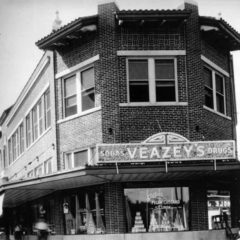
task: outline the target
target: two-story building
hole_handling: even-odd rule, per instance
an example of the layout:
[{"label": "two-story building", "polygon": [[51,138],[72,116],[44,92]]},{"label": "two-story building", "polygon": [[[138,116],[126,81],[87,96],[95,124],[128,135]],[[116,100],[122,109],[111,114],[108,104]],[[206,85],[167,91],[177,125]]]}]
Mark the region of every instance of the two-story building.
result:
[{"label": "two-story building", "polygon": [[65,239],[79,238],[92,239],[91,235],[98,239],[198,239],[225,239],[225,232],[217,218],[226,214],[231,227],[237,227],[240,216],[240,165],[236,156],[236,107],[233,68],[231,51],[240,50],[240,35],[223,19],[199,16],[196,3],[186,1],[182,6],[174,10],[120,10],[114,2],[100,4],[96,15],[79,18],[51,33],[37,42],[37,46],[45,53],[13,106],[5,111],[0,118],[1,132],[0,146],[1,174],[1,192],[0,199],[3,206],[2,224],[12,235],[15,224],[19,223],[24,227],[27,235],[34,239],[34,224],[40,217],[44,217],[55,235],[50,238]]}]

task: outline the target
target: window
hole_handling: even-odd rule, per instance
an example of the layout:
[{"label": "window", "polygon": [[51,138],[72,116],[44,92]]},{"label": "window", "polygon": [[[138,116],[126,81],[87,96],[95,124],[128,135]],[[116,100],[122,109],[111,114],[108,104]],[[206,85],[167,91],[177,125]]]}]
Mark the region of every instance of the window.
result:
[{"label": "window", "polygon": [[32,113],[32,118],[33,134],[33,141],[35,141],[38,137],[38,125],[39,127],[38,122],[38,116],[37,109],[37,105],[33,108]]},{"label": "window", "polygon": [[76,84],[76,76],[74,75],[64,80],[64,99],[65,113],[65,117],[67,117],[77,113],[77,101]]},{"label": "window", "polygon": [[82,111],[88,110],[89,109],[94,108],[95,104],[95,100],[94,85],[94,71],[93,67],[88,69],[81,72],[81,87],[82,107]]},{"label": "window", "polygon": [[45,161],[44,164],[44,171],[46,175],[49,174],[53,173],[52,172],[52,162],[50,158],[49,160]]},{"label": "window", "polygon": [[44,95],[45,101],[45,124],[47,130],[51,125],[51,107],[50,94],[50,90],[48,89]]},{"label": "window", "polygon": [[24,152],[24,129],[23,122],[20,126],[19,132],[20,134],[20,154]]},{"label": "window", "polygon": [[24,133],[23,122],[20,126],[19,132],[20,134],[20,154],[24,152]]},{"label": "window", "polygon": [[17,156],[17,148],[16,143],[17,137],[16,139],[17,135],[15,133],[12,138],[12,156],[13,160],[12,158],[13,162],[16,158]]},{"label": "window", "polygon": [[155,69],[156,89],[156,100],[157,102],[161,102],[176,101],[175,90],[175,79],[174,64],[174,60],[172,59],[161,59],[159,60],[155,60]]},{"label": "window", "polygon": [[148,61],[146,60],[129,60],[129,84],[130,98],[130,102],[145,102],[149,101],[149,88],[148,69]]},{"label": "window", "polygon": [[100,185],[97,189],[93,189],[90,191],[86,189],[83,189],[75,194],[72,194],[65,197],[63,205],[64,213],[69,213],[67,220],[64,224],[66,232],[66,234],[100,234],[105,233],[105,222],[104,199],[104,192]]},{"label": "window", "polygon": [[12,139],[9,139],[8,142],[8,151],[9,165],[11,164],[13,160],[12,159]]},{"label": "window", "polygon": [[219,74],[215,71],[207,67],[204,67],[203,71],[203,75],[205,83],[205,106],[206,106],[212,109],[217,112],[224,114],[226,114],[225,99],[225,81],[224,77]]},{"label": "window", "polygon": [[84,150],[80,151],[68,153],[65,154],[65,169],[70,169],[78,167],[85,166],[88,162],[88,158],[89,151],[87,150]]},{"label": "window", "polygon": [[26,120],[26,141],[27,147],[31,145],[32,141],[32,133],[31,118],[31,112],[27,115]]},{"label": "window", "polygon": [[43,111],[43,106],[42,102],[43,98],[42,97],[38,103],[38,114],[39,120],[38,118],[39,124],[38,122],[39,128],[39,135],[41,135],[45,129],[44,112],[43,114],[44,109]]},{"label": "window", "polygon": [[94,73],[94,69],[95,68],[92,67],[85,69],[75,73],[75,74],[63,79],[63,92],[64,96],[63,98],[64,112],[64,116],[67,117],[72,116],[72,115],[86,111],[95,107],[95,86]]},{"label": "window", "polygon": [[189,208],[188,210],[189,202],[189,189],[186,187],[167,187],[163,188],[132,188],[124,189],[124,192],[126,200],[125,203],[126,215],[128,232],[153,232],[176,231],[181,231],[189,229],[188,224]]},{"label": "window", "polygon": [[35,168],[35,176],[38,177],[43,175],[44,173],[43,164],[39,165],[39,166]]},{"label": "window", "polygon": [[176,76],[176,58],[161,58],[148,58],[146,59],[128,59],[128,69],[129,91],[129,101],[132,102],[177,102]]},{"label": "window", "polygon": [[28,173],[27,175],[29,178],[34,177],[34,173],[33,170],[29,172]]}]

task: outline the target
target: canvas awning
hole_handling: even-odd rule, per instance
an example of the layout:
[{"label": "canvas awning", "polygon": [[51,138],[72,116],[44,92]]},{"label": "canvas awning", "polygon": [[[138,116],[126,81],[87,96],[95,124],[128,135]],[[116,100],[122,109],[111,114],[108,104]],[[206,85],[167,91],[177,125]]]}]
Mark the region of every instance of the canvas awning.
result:
[{"label": "canvas awning", "polygon": [[174,163],[168,164],[167,169],[165,163],[159,164],[146,165],[142,164],[138,165],[134,164],[122,165],[117,166],[114,164],[107,166],[94,166],[79,170],[68,172],[63,172],[44,177],[32,179],[6,183],[1,186],[0,199],[2,202],[3,207],[14,207],[50,194],[57,191],[101,184],[109,182],[133,182],[160,181],[165,182],[187,180],[208,179],[215,179],[226,183],[234,181],[239,181],[240,165],[238,161],[230,162],[227,164],[223,162],[217,164],[217,168],[215,168],[213,161],[205,162],[203,163]]}]

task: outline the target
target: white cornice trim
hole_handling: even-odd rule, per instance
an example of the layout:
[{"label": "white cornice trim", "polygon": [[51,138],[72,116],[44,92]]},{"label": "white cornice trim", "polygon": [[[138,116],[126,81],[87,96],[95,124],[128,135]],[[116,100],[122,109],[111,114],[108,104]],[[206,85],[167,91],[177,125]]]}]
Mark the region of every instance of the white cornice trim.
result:
[{"label": "white cornice trim", "polygon": [[25,87],[14,105],[13,109],[10,111],[10,115],[8,116],[6,121],[6,125],[8,125],[11,120],[20,106],[23,101],[34,84],[41,74],[42,72],[49,63],[50,61],[50,56],[47,56],[41,65],[34,78],[30,79],[29,83],[27,83],[26,87]]},{"label": "white cornice trim", "polygon": [[74,66],[63,71],[58,73],[55,75],[55,79],[57,79],[69,74],[82,68],[86,66],[87,65],[91,64],[96,61],[99,60],[100,56],[99,58],[99,55],[97,55],[84,61]]},{"label": "white cornice trim", "polygon": [[219,72],[223,74],[228,77],[230,77],[230,74],[226,71],[210,60],[203,55],[201,55],[201,59],[210,66]]},{"label": "white cornice trim", "polygon": [[186,51],[184,50],[146,50],[148,51],[142,50],[124,50],[122,51],[117,51],[117,55],[120,56],[173,56],[182,55],[186,55]]}]

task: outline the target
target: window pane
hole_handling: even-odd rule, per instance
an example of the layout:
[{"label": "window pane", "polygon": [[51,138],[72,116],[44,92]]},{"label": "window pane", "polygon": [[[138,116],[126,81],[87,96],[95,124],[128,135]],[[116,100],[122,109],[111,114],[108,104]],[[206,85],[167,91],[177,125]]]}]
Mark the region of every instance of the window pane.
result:
[{"label": "window pane", "polygon": [[44,126],[43,113],[43,109],[42,98],[41,98],[38,104],[38,108],[39,122],[39,132],[40,136],[42,134],[44,130]]},{"label": "window pane", "polygon": [[88,163],[88,150],[83,150],[85,151],[82,151],[74,153],[74,167],[85,166],[86,163]]},{"label": "window pane", "polygon": [[217,107],[217,111],[221,113],[225,114],[224,98],[224,96],[220,94],[217,93],[216,95]]},{"label": "window pane", "polygon": [[85,90],[90,88],[94,88],[94,68],[90,68],[90,69],[85,70],[81,72],[81,86],[82,90]]},{"label": "window pane", "polygon": [[73,76],[72,76],[64,80],[64,92],[65,97],[71,96],[76,94],[76,79],[75,75]]},{"label": "window pane", "polygon": [[45,123],[46,129],[50,127],[51,125],[51,105],[50,94],[50,90],[48,89],[44,95],[45,101]]},{"label": "window pane", "polygon": [[171,82],[166,82],[166,84],[160,84],[160,86],[159,87],[157,83],[156,90],[156,100],[157,102],[161,102],[176,101],[175,94],[175,87],[174,85],[173,87]]},{"label": "window pane", "polygon": [[77,113],[77,106],[75,105],[70,107],[65,107],[65,117],[67,117],[73,115]]},{"label": "window pane", "polygon": [[149,87],[147,82],[130,82],[129,91],[130,89],[130,102],[148,102],[149,100]]},{"label": "window pane", "polygon": [[148,60],[129,60],[129,80],[147,80],[148,78]]},{"label": "window pane", "polygon": [[224,94],[224,86],[223,85],[224,81],[222,77],[217,74],[215,75],[216,83],[216,91],[222,94]]},{"label": "window pane", "polygon": [[38,137],[38,123],[37,110],[37,106],[35,106],[32,111],[32,115],[33,129],[33,141],[37,139]]},{"label": "window pane", "polygon": [[124,189],[124,193],[126,198],[125,204],[128,232],[152,232],[173,231],[177,231],[188,230],[188,221],[189,211],[188,207],[189,203],[189,189],[186,187],[173,187],[169,188],[148,188]]},{"label": "window pane", "polygon": [[45,174],[51,174],[52,172],[52,168],[51,159],[46,161],[45,160],[44,166],[44,170]]},{"label": "window pane", "polygon": [[175,78],[174,71],[174,60],[172,59],[168,60],[163,59],[159,60],[156,60],[155,63],[155,76],[157,80],[160,79],[173,79]]},{"label": "window pane", "polygon": [[20,126],[20,154],[23,153],[24,149],[24,133],[23,122]]},{"label": "window pane", "polygon": [[65,153],[65,169],[72,169],[73,168],[72,161],[72,154],[71,153],[67,153],[66,155]]},{"label": "window pane", "polygon": [[208,107],[213,109],[214,105],[213,107],[213,91],[210,89],[206,87],[205,88],[205,105]]},{"label": "window pane", "polygon": [[88,91],[82,92],[82,111],[84,111],[95,107],[95,98],[94,89],[89,89]]},{"label": "window pane", "polygon": [[28,114],[26,118],[26,129],[27,143],[27,147],[31,144],[32,140],[32,131],[31,127],[30,114]]},{"label": "window pane", "polygon": [[12,163],[12,141],[10,138],[8,141],[8,151],[9,165]]},{"label": "window pane", "polygon": [[73,106],[75,106],[77,101],[77,100],[76,96],[71,96],[73,97],[66,98],[65,103],[66,108]]},{"label": "window pane", "polygon": [[212,83],[213,85],[212,80],[212,71],[210,69],[206,68],[204,68],[204,73],[203,71],[204,75],[203,78],[204,76],[205,85],[209,87],[210,88],[212,88]]}]

